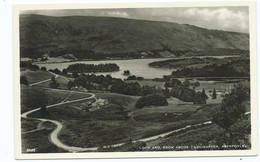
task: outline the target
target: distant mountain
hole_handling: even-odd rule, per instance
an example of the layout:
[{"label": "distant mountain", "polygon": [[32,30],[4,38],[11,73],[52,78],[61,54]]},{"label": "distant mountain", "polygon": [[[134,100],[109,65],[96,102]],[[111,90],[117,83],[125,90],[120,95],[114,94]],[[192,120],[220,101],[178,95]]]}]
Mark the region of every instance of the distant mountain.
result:
[{"label": "distant mountain", "polygon": [[193,51],[197,51],[198,54],[201,51],[209,51],[203,54],[206,54],[210,55],[210,51],[221,51],[226,50],[231,51],[249,50],[249,34],[223,31],[217,30],[210,30],[190,25],[164,22],[108,17],[71,16],[63,17],[56,17],[37,15],[20,15],[20,40],[21,56],[26,57],[39,57],[44,53],[48,53],[52,56],[57,56],[71,53],[80,58],[87,58],[96,55],[122,57],[122,55],[137,56],[143,54],[144,56],[150,52],[150,55],[156,54],[160,51],[166,50],[174,54],[183,51],[182,53]]}]

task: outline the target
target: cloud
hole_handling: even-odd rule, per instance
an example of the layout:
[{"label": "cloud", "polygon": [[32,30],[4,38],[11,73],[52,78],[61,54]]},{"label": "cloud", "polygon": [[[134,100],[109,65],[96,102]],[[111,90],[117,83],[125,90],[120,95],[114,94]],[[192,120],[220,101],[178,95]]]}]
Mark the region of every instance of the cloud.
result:
[{"label": "cloud", "polygon": [[210,8],[192,8],[181,11],[179,14],[182,15],[181,17],[188,21],[195,23],[194,25],[197,25],[206,27],[214,29],[229,30],[233,31],[248,32],[249,25],[248,16],[248,12],[241,10],[233,10],[229,8],[218,8],[214,9]]},{"label": "cloud", "polygon": [[[176,23],[193,25],[205,28],[214,29],[249,33],[249,22],[248,7],[204,7],[198,8],[191,7],[193,8],[165,8],[147,9],[143,9],[142,12],[136,10],[139,16],[136,16],[137,18],[161,21],[176,22]],[[131,16],[133,15],[131,12]]]},{"label": "cloud", "polygon": [[129,16],[127,12],[117,11],[109,11],[111,12],[106,12],[105,15],[110,16],[123,17],[128,17]]},{"label": "cloud", "polygon": [[200,7],[170,8],[139,8],[117,9],[95,9],[65,10],[37,10],[24,12],[27,14],[31,13],[38,14],[58,16],[70,16],[74,15],[93,16],[100,16],[119,17],[137,19],[174,22],[182,24],[188,24],[197,26],[205,28],[222,30],[249,33],[249,18],[248,7]]}]

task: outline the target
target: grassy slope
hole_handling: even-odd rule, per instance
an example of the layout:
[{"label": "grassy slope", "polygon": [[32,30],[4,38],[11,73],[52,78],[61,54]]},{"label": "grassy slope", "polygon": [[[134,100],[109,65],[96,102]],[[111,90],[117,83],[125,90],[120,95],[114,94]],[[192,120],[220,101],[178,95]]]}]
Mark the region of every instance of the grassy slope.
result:
[{"label": "grassy slope", "polygon": [[57,91],[50,89],[42,89],[38,87],[31,87],[22,85],[21,88],[21,112],[25,112],[39,107],[43,105],[43,104],[48,105],[58,103],[62,101],[66,101],[83,98],[91,96],[89,94],[85,94],[73,93],[73,91]]},{"label": "grassy slope", "polygon": [[30,133],[22,134],[22,152],[25,153],[31,153],[33,152],[28,152],[27,149],[36,149],[35,153],[57,153],[66,152],[66,151],[55,146],[51,143],[50,142],[48,138],[49,135],[53,130],[55,126],[51,123],[45,123],[48,124],[48,128],[46,129],[44,129]]},{"label": "grassy slope", "polygon": [[207,65],[214,64],[212,63],[219,65],[217,64],[222,64],[229,61],[229,60],[233,58],[231,58],[225,59],[227,58],[222,59],[212,58],[190,58],[188,59],[185,58],[181,59],[171,59],[163,61],[158,61],[150,63],[149,62],[149,66],[153,67],[168,68],[175,68],[173,69],[179,68],[183,68],[188,66],[197,65]]},{"label": "grassy slope", "polygon": [[[80,107],[82,108],[87,106],[86,101],[82,102],[65,105],[54,107],[48,110],[50,115],[48,118],[59,120],[63,123],[64,127],[60,133],[59,137],[64,143],[75,146],[88,147],[95,146],[108,145],[127,141],[131,139],[138,139],[155,135],[175,129],[183,127],[190,124],[195,124],[200,122],[209,120],[206,113],[213,109],[208,108],[203,111],[196,108],[192,105],[185,106],[185,105],[172,104],[164,109],[159,107],[156,111],[156,107],[146,108],[142,110],[134,108],[137,97],[123,95],[110,93],[98,93],[97,97],[105,98],[109,100],[109,105],[103,106],[102,109],[92,112],[83,111],[78,109]],[[183,118],[174,119],[165,117],[165,113],[168,113],[170,117],[173,112],[183,113]],[[128,118],[124,118],[121,110],[128,111]],[[37,112],[31,116],[38,116]],[[143,116],[142,119],[136,117],[138,116]]]},{"label": "grassy slope", "polygon": [[[59,77],[55,79],[57,83],[61,84],[60,85],[59,88],[62,89],[68,90],[67,86],[68,82],[67,80],[60,76]],[[38,87],[45,88],[49,88],[49,85],[51,81],[47,81],[49,82],[46,82],[36,85]]]},{"label": "grassy slope", "polygon": [[23,76],[25,76],[27,79],[29,83],[29,84],[37,82],[48,79],[50,79],[53,75],[48,72],[40,70],[35,70],[25,69],[21,69],[20,75]]},{"label": "grassy slope", "polygon": [[171,48],[176,49],[216,49],[220,48],[235,49],[241,49],[248,50],[249,46],[249,38],[248,34],[221,31],[217,30],[209,30],[189,25],[183,25],[175,23],[161,22],[129,19],[106,17],[70,16],[66,17],[54,17],[35,15],[21,15],[20,20],[21,42],[21,48],[34,48],[52,51],[58,49],[90,50],[91,49],[96,52],[104,53],[117,53],[134,52],[142,50],[149,51],[153,49],[162,49],[161,43],[166,44]]},{"label": "grassy slope", "polygon": [[[176,150],[174,151],[187,150],[194,150],[196,149],[192,146],[202,146],[215,145],[214,140],[212,140],[218,136],[223,136],[223,130],[222,128],[218,126],[213,124],[213,125],[202,126],[197,128],[188,130],[173,134],[170,136],[166,138],[161,138],[154,141],[148,142],[147,144],[151,149],[155,146],[160,146],[160,148],[161,149],[157,150],[148,149],[144,151],[157,151],[161,150],[162,151],[172,150],[170,151]],[[164,146],[172,146],[176,148],[167,148]],[[182,146],[180,147],[178,149],[178,146]],[[216,148],[219,149],[221,148]]]}]

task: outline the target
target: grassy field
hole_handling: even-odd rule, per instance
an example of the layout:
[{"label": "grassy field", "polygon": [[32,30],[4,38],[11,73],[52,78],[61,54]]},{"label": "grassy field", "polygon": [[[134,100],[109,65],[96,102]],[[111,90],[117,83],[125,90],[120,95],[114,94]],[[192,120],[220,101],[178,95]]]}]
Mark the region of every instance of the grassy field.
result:
[{"label": "grassy field", "polygon": [[25,76],[27,79],[29,83],[29,84],[41,81],[48,79],[50,79],[53,75],[48,72],[40,70],[35,70],[25,69],[21,69],[20,75],[23,76]]},{"label": "grassy field", "polygon": [[75,93],[72,91],[58,91],[51,89],[44,89],[37,87],[32,87],[21,85],[21,111],[22,113],[30,110],[33,109],[40,107],[45,104],[46,105],[48,105],[58,103],[62,101],[68,101],[72,100],[77,99],[88,97],[90,96],[89,94],[79,93]]},{"label": "grassy field", "polygon": [[39,121],[34,119],[26,119],[22,118],[21,121],[21,126],[22,132],[25,132],[37,129],[38,124],[42,122]]},{"label": "grassy field", "polygon": [[[48,118],[61,121],[64,126],[59,136],[62,142],[69,145],[83,147],[90,147],[114,144],[148,137],[180,128],[184,127],[187,125],[195,124],[209,120],[208,113],[214,110],[214,106],[210,105],[204,107],[191,105],[190,103],[186,104],[179,104],[172,102],[169,106],[161,107],[149,107],[142,109],[135,108],[135,103],[138,97],[134,96],[130,96],[111,93],[96,93],[97,98],[108,99],[108,104],[100,107],[98,110],[90,112],[81,110],[81,108],[87,107],[87,101],[85,101],[69,104],[59,106],[48,109],[49,115],[45,117]],[[40,117],[40,113],[36,112],[30,116]]]},{"label": "grassy field", "polygon": [[[59,89],[63,89],[68,90],[67,86],[68,82],[67,80],[60,76],[55,79],[57,83],[59,83],[60,84]],[[51,81],[49,81],[36,85],[36,87],[43,88],[49,88],[49,85]]]}]

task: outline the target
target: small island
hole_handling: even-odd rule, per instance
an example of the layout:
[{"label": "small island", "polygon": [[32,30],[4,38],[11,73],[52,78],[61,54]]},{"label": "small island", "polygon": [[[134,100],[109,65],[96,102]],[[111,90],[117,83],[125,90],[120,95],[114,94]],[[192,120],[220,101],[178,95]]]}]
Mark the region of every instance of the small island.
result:
[{"label": "small island", "polygon": [[80,73],[101,72],[110,72],[119,71],[119,69],[120,69],[118,65],[114,63],[104,64],[100,64],[96,65],[94,64],[90,64],[76,63],[78,64],[73,64],[68,66],[67,70],[69,71],[67,72],[76,72]]}]

